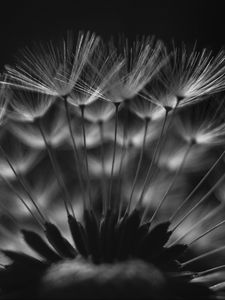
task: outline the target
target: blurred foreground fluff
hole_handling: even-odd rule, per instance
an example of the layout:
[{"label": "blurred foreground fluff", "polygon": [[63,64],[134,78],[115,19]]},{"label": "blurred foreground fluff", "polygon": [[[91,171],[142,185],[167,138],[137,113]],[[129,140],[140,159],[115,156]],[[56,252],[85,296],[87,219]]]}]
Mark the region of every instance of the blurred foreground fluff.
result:
[{"label": "blurred foreground fluff", "polygon": [[0,135],[1,219],[0,234],[1,248],[0,299],[46,298],[65,299],[145,298],[150,299],[225,299],[225,106],[225,52],[214,55],[206,50],[189,49],[185,47],[168,49],[161,42],[151,38],[143,38],[130,43],[126,39],[105,43],[92,33],[80,34],[75,40],[70,32],[65,38],[58,42],[24,49],[13,66],[7,66],[1,80],[0,111],[1,130]]}]

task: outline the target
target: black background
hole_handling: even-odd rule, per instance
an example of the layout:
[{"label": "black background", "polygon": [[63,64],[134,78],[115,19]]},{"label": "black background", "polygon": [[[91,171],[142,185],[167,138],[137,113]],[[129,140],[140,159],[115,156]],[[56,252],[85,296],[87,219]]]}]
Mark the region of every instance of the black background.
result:
[{"label": "black background", "polygon": [[178,42],[193,43],[196,41],[200,47],[208,47],[217,51],[225,45],[225,11],[223,7],[223,1],[175,1],[171,0],[143,1],[124,1],[122,0],[117,2],[108,0],[102,1],[83,1],[79,0],[69,1],[39,2],[41,1],[32,1],[26,2],[17,1],[13,2],[9,1],[5,3],[1,1],[0,34],[0,63],[1,67],[5,64],[10,62],[17,49],[29,44],[32,41],[43,41],[56,37],[68,29],[79,30],[90,30],[96,32],[104,37],[108,37],[119,33],[123,33],[128,37],[132,38],[139,34],[146,34],[155,35],[167,42],[173,39]]}]

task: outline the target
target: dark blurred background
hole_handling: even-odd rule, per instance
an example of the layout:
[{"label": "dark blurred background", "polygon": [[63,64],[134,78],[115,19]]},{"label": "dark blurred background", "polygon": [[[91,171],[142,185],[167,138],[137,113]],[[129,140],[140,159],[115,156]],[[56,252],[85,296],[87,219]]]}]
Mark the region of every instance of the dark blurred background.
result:
[{"label": "dark blurred background", "polygon": [[4,64],[10,62],[17,49],[20,48],[34,40],[40,41],[56,37],[67,29],[73,29],[77,31],[81,29],[94,31],[103,36],[108,37],[119,33],[123,33],[131,38],[139,34],[153,34],[167,42],[173,39],[177,42],[193,43],[197,40],[199,47],[209,47],[216,51],[225,45],[224,22],[224,16],[223,1],[184,1],[166,0],[132,1],[122,0],[117,2],[108,0],[102,1],[84,1],[80,0],[68,1],[61,0],[52,2],[31,1],[27,2],[17,1],[9,1],[5,3],[1,3],[0,28],[0,35],[1,39],[0,48],[0,59],[1,69]]}]

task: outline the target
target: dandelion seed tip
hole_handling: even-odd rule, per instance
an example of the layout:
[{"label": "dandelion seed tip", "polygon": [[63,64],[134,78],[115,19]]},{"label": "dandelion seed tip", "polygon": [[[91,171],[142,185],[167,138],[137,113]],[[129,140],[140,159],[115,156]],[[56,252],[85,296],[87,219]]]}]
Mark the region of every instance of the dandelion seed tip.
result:
[{"label": "dandelion seed tip", "polygon": [[189,141],[190,146],[194,146],[196,143],[197,145],[197,141],[195,137],[192,137]]},{"label": "dandelion seed tip", "polygon": [[176,95],[177,101],[178,103],[182,101],[183,99],[184,101],[185,96],[181,95]]},{"label": "dandelion seed tip", "polygon": [[164,108],[167,114],[173,109],[171,106],[164,106]]}]

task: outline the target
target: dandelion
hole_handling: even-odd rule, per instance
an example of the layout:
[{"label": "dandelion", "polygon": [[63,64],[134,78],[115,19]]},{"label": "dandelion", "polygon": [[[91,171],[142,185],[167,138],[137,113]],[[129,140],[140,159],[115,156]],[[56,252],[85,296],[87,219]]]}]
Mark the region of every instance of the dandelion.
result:
[{"label": "dandelion", "polygon": [[1,190],[0,213],[0,295],[2,299],[18,299],[35,297],[39,299],[101,299],[105,298],[188,299],[224,299],[224,252],[225,248],[224,229],[224,183],[224,101],[222,91],[224,87],[224,56],[222,51],[214,59],[204,51],[174,50],[170,55],[161,42],[149,37],[137,40],[132,45],[125,39],[117,48],[114,43],[106,44],[92,33],[79,35],[76,44],[71,35],[57,44],[50,43],[34,51],[26,49],[22,60],[15,65],[7,68],[0,92],[0,186]]},{"label": "dandelion", "polygon": [[181,51],[175,49],[173,56],[175,63],[178,67],[178,70],[174,72],[174,86],[172,86],[173,93],[176,90],[176,96],[180,98],[185,100],[180,103],[183,105],[192,101],[192,102],[206,95],[214,94],[224,89],[224,54],[222,50],[218,55],[214,56],[209,52],[205,49],[199,52],[194,49],[189,53],[184,47]]},{"label": "dandelion", "polygon": [[198,102],[212,94],[216,94],[224,89],[224,52],[222,51],[214,56],[207,49],[203,49],[201,52],[196,50],[196,46],[190,51],[184,46],[181,48],[175,48],[172,53],[167,55],[168,59],[168,63],[161,68],[158,78],[154,86],[144,90],[143,94],[146,98],[160,106],[172,108],[176,106],[180,107]]},{"label": "dandelion", "polygon": [[147,85],[159,70],[162,63],[161,56],[161,52],[163,47],[161,42],[157,41],[155,43],[154,39],[147,38],[141,41],[141,42],[137,40],[130,48],[127,40],[123,41],[122,46],[123,54],[125,58],[125,62],[124,66],[118,73],[113,82],[110,82],[110,87],[106,99],[113,102],[115,106],[116,111],[115,126],[115,138],[113,160],[111,174],[111,178],[109,192],[109,198],[111,194],[112,184],[112,180],[114,169],[114,164],[116,152],[117,131],[118,123],[118,111],[121,104],[124,100],[131,99],[135,96]]},{"label": "dandelion", "polygon": [[8,76],[7,84],[24,89],[54,96],[61,96],[68,95],[74,87],[87,60],[89,55],[96,46],[99,40],[94,34],[87,33],[87,34],[80,33],[76,44],[72,33],[68,31],[66,38],[61,40],[59,44],[55,47],[54,43],[50,42],[48,45],[42,46],[44,45],[37,46],[32,50],[29,48],[24,49],[19,57],[15,67],[6,66]]},{"label": "dandelion", "polygon": [[163,64],[162,53],[164,49],[162,42],[158,41],[153,38],[146,37],[141,40],[137,40],[130,46],[128,40],[122,40],[120,48],[125,61],[122,67],[110,83],[110,87],[106,96],[109,100],[115,103],[119,103],[126,99],[131,99],[139,93],[156,75],[160,69]]}]

